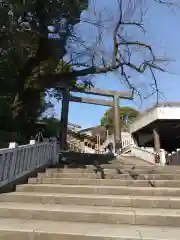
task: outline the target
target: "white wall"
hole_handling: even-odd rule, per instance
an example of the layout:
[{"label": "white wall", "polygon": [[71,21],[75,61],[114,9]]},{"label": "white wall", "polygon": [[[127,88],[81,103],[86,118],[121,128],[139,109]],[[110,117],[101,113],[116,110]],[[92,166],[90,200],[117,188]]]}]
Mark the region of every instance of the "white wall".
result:
[{"label": "white wall", "polygon": [[163,119],[172,120],[170,119],[174,120],[173,119],[177,120],[179,119],[180,121],[180,107],[176,106],[172,107],[174,106],[170,107],[171,106],[167,107],[160,107],[157,109],[158,115],[158,119]]},{"label": "white wall", "polygon": [[151,109],[153,110],[147,111],[138,116],[135,120],[130,126],[130,131],[131,133],[135,132],[140,129],[149,124],[155,121],[158,117],[158,112],[156,107],[155,109]]}]

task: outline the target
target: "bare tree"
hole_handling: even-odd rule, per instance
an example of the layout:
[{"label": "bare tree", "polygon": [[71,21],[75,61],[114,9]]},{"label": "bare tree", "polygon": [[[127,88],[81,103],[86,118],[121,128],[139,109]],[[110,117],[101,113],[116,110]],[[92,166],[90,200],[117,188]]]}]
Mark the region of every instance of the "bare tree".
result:
[{"label": "bare tree", "polygon": [[[113,13],[106,9],[102,12],[102,7],[99,11],[94,3],[95,12],[93,16],[96,21],[86,20],[91,25],[92,39],[88,40],[84,40],[77,34],[77,30],[69,39],[69,43],[68,45],[69,53],[67,62],[73,66],[73,70],[69,73],[64,73],[54,76],[56,84],[63,79],[72,79],[81,77],[82,78],[88,76],[93,76],[93,74],[104,74],[109,72],[113,72],[117,75],[119,75],[119,79],[128,86],[128,88],[137,93],[141,99],[142,94],[137,87],[135,81],[131,77],[135,72],[141,74],[148,72],[152,75],[152,82],[151,86],[152,90],[147,96],[155,95],[158,102],[160,91],[158,87],[158,83],[156,77],[156,71],[166,72],[165,64],[170,60],[163,57],[156,56],[156,54],[153,50],[153,46],[147,41],[147,43],[143,37],[145,35],[146,31],[143,21],[144,17],[149,6],[149,1],[145,0],[116,0],[116,11]],[[174,6],[179,7],[178,3],[171,1],[152,0],[153,4],[160,4],[164,7]],[[111,40],[112,49],[105,50],[103,43],[107,34]],[[89,81],[90,87],[91,85],[91,81]]]}]

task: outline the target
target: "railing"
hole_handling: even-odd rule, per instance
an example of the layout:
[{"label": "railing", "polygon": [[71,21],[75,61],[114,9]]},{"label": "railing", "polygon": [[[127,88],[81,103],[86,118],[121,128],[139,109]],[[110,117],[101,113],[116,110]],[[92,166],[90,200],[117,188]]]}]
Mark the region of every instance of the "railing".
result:
[{"label": "railing", "polygon": [[134,141],[131,135],[131,134],[128,133],[124,134],[126,133],[122,134],[122,148],[125,148],[131,145],[135,145]]},{"label": "railing", "polygon": [[70,141],[68,141],[68,151],[73,152],[83,152],[83,150],[79,147],[81,146],[76,145],[78,144],[73,143]]},{"label": "railing", "polygon": [[[136,157],[153,164],[157,164],[154,162],[156,162],[155,160],[157,155],[156,154],[152,149],[153,148],[147,148],[139,147],[134,145],[131,145],[127,146],[127,147],[123,149],[123,153],[125,154],[129,152],[131,155]],[[163,166],[166,165],[165,149],[161,149],[159,155],[160,164]]]},{"label": "railing", "polygon": [[146,161],[150,163],[155,164],[155,160],[156,154],[154,152],[150,151],[146,150],[148,149],[138,147],[136,146],[132,146],[131,150],[131,154],[136,157]]},{"label": "railing", "polygon": [[155,164],[155,158],[156,154],[152,151],[150,150],[148,151],[147,149],[136,146],[131,144],[132,145],[130,145],[123,149],[123,155],[129,153],[130,153],[132,157],[133,156],[141,159],[150,163]]},{"label": "railing", "polygon": [[9,148],[5,149],[0,149],[0,187],[6,185],[15,181],[31,172],[32,172],[41,167],[50,164],[54,162],[52,161],[56,161],[57,152],[56,151],[56,142],[46,142],[35,144],[34,140],[27,145],[19,146],[18,145],[14,143],[10,144]]},{"label": "railing", "polygon": [[[131,145],[135,145],[134,141],[130,133],[128,132],[121,132],[122,146],[122,148],[125,148]],[[110,141],[114,143],[114,137],[115,136],[111,135],[107,137],[109,138],[103,143],[104,144],[100,147],[105,148],[107,146]]]}]

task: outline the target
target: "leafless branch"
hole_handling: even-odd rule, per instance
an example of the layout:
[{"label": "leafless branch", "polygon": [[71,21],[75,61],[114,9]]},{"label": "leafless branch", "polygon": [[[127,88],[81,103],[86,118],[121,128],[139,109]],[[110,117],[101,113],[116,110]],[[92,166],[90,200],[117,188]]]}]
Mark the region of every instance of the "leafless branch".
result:
[{"label": "leafless branch", "polygon": [[[84,56],[86,56],[86,61],[77,60],[78,58],[78,53],[73,60],[73,55],[71,61],[73,66],[77,67],[81,67],[82,69],[75,69],[70,73],[65,74],[63,73],[58,75],[59,81],[63,78],[69,79],[81,77],[89,75],[100,74],[104,74],[110,72],[114,72],[119,75],[119,79],[124,79],[124,83],[138,95],[141,95],[140,91],[136,88],[136,84],[131,82],[129,77],[128,70],[130,69],[140,74],[142,74],[148,71],[151,73],[154,84],[158,88],[157,80],[155,76],[155,71],[165,72],[166,70],[162,64],[165,63],[169,60],[157,57],[153,50],[153,46],[147,42],[139,40],[136,35],[134,39],[129,39],[129,36],[125,33],[127,33],[129,27],[136,29],[140,29],[143,34],[146,30],[143,24],[143,16],[145,9],[146,0],[130,0],[127,4],[127,1],[123,0],[117,0],[118,16],[114,21],[113,31],[111,30],[113,45],[112,56],[110,59],[105,57],[106,53],[101,51],[101,45],[104,40],[104,35],[103,31],[106,30],[106,26],[103,26],[103,17],[98,14],[96,10],[96,17],[99,17],[98,24],[98,36],[93,44],[89,45],[86,41],[83,42],[77,35],[74,39],[78,40],[78,44],[80,44],[83,48]],[[135,54],[139,52],[145,52],[148,57],[146,57],[139,62],[135,61],[134,58]],[[175,6],[175,2],[157,0],[153,0],[157,3],[170,6]],[[142,11],[137,14],[135,12],[140,9]],[[157,98],[159,97],[157,90]],[[154,95],[154,89],[153,92]]]}]

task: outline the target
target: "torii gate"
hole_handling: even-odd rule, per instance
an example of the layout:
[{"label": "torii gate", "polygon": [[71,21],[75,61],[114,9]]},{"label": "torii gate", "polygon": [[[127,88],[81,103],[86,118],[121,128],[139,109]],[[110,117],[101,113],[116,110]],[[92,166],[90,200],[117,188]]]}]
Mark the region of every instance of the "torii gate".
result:
[{"label": "torii gate", "polygon": [[[61,122],[60,120],[60,147],[63,151],[67,149],[67,131],[68,121],[69,103],[70,101],[98,105],[109,106],[114,108],[114,138],[116,149],[117,151],[121,146],[121,132],[119,106],[119,99],[127,99],[132,100],[133,98],[133,93],[125,92],[121,92],[110,90],[106,90],[98,88],[84,89],[76,88],[72,88],[62,87],[60,86],[62,93],[63,98],[62,99]],[[73,96],[69,93],[72,92],[76,92],[89,94],[101,96],[112,97],[113,101],[102,100],[98,99],[86,98]]]}]

